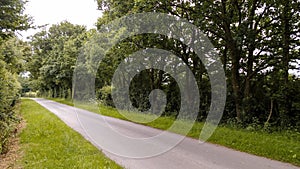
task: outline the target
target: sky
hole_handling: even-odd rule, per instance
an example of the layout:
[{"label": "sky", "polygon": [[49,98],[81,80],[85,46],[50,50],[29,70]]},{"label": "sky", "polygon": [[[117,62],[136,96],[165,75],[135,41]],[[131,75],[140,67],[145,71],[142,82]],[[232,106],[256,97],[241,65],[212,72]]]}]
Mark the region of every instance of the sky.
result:
[{"label": "sky", "polygon": [[[72,23],[72,24],[76,24],[85,25],[88,29],[95,28],[95,24],[98,18],[102,15],[101,11],[97,10],[97,5],[96,0],[29,0],[25,7],[25,13],[33,17],[34,25],[38,26],[48,24],[50,25],[59,23],[66,20]],[[34,34],[40,30],[35,30],[31,29],[31,30],[19,32],[22,39],[26,39],[26,37]]]}]

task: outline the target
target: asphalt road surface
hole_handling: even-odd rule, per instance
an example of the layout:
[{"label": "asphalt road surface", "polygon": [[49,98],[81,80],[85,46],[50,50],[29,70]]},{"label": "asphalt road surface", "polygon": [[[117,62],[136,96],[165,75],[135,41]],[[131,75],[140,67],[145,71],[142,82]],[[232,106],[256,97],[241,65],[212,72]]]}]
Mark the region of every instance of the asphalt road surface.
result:
[{"label": "asphalt road surface", "polygon": [[[135,155],[147,156],[147,153],[157,153],[155,147],[158,147],[162,149],[166,148],[170,140],[183,137],[177,134],[167,133],[170,139],[150,142],[154,148],[150,146],[139,147],[139,145],[134,143],[126,143],[116,138],[112,131],[107,128],[107,124],[115,130],[129,138],[146,138],[153,137],[163,132],[163,131],[144,126],[138,124],[100,115],[70,106],[43,99],[33,99],[38,103],[49,110],[57,116],[64,122],[88,140],[100,150],[105,153],[108,157],[115,161],[122,166],[129,169],[300,169],[300,168],[292,165],[245,153],[236,151],[225,147],[207,143],[201,143],[197,140],[189,138],[184,138],[179,144],[165,152],[165,151],[152,157],[142,158],[137,158]],[[122,154],[127,154],[127,157],[119,156],[118,151]],[[136,157],[134,158],[127,158],[129,157]]]}]

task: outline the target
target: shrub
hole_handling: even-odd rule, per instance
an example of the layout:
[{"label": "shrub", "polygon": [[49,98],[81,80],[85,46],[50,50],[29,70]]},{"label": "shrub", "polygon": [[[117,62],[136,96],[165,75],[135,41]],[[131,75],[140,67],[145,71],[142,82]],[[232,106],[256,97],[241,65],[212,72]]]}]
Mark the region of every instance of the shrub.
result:
[{"label": "shrub", "polygon": [[27,92],[22,95],[24,97],[28,97],[33,98],[37,97],[37,92]]},{"label": "shrub", "polygon": [[105,86],[103,87],[99,90],[97,92],[97,98],[100,99],[101,103],[105,104],[103,105],[114,107],[114,105],[112,97],[112,87],[110,86]]},{"label": "shrub", "polygon": [[7,148],[7,142],[11,132],[13,129],[13,124],[16,120],[14,110],[16,103],[20,96],[19,92],[21,88],[21,87],[15,75],[9,72],[5,67],[5,63],[1,59],[0,61],[0,154],[6,152]]}]

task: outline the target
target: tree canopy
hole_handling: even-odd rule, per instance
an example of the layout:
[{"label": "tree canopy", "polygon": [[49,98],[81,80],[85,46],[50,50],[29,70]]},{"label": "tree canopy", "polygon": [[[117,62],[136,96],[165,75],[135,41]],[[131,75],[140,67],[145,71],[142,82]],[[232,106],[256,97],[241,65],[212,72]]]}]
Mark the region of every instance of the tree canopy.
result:
[{"label": "tree canopy", "polygon": [[[93,62],[93,56],[102,50],[92,43],[103,43],[94,39],[101,33],[103,26],[118,18],[135,13],[152,12],[164,13],[182,18],[194,25],[206,35],[214,46],[220,57],[227,81],[227,99],[222,122],[227,123],[234,123],[244,126],[255,124],[262,127],[271,125],[279,128],[300,127],[300,99],[299,75],[290,72],[299,70],[299,24],[300,16],[298,0],[286,0],[282,1],[268,0],[247,0],[243,1],[235,0],[202,1],[186,0],[171,1],[167,0],[158,0],[154,1],[136,0],[125,1],[119,0],[97,0],[99,9],[103,11],[103,15],[97,20],[97,30],[87,30],[82,26],[72,24],[66,21],[52,26],[39,32],[32,37],[30,43],[32,52],[27,62],[27,69],[31,74],[31,82],[36,90],[42,95],[50,97],[62,97],[71,98],[73,91],[72,78],[78,56],[85,56]],[[127,58],[137,51],[155,48],[166,50],[177,56],[188,66],[196,80],[198,86],[200,100],[198,121],[206,119],[211,102],[211,80],[205,66],[197,56],[193,47],[185,44],[181,41],[159,34],[147,33],[133,36],[119,42],[110,49],[97,67],[97,72],[95,82],[97,98],[103,103],[109,106],[115,106],[112,97],[112,79],[119,65],[124,61],[129,63],[133,60]],[[156,69],[147,69],[134,77],[130,83],[130,99],[134,107],[143,112],[151,108],[151,100],[149,96],[153,90],[160,89],[166,94],[167,102],[163,115],[176,116],[180,110],[181,92],[175,78],[167,72]],[[175,71],[181,63],[175,63],[171,66]],[[124,70],[121,78],[126,79],[127,74]],[[96,63],[86,63],[91,69]],[[156,62],[163,62],[163,58],[157,57]],[[121,30],[114,35],[121,36],[123,30]],[[194,102],[188,98],[182,102]],[[83,65],[79,65],[78,69],[84,69]],[[112,32],[103,36],[112,36]],[[19,72],[15,66],[13,71]],[[188,76],[185,81],[189,82]]]},{"label": "tree canopy", "polygon": [[[215,1],[172,1],[160,0],[148,2],[143,1],[98,0],[98,8],[104,11],[104,15],[97,22],[98,28],[115,19],[132,13],[149,12],[162,12],[184,18],[195,25],[208,36],[220,54],[228,80],[228,94],[224,120],[236,120],[245,124],[253,123],[259,121],[260,125],[266,122],[283,126],[299,126],[299,87],[299,75],[290,74],[289,71],[297,69],[294,65],[299,65],[299,41],[300,37],[299,28],[300,13],[298,9],[300,2],[296,0],[288,1],[267,1],[263,0],[229,1],[225,0]],[[193,72],[198,81],[202,103],[200,118],[204,116],[209,104],[210,94],[209,81],[203,65],[195,56],[192,50],[172,39],[156,35],[141,35],[120,43],[106,58],[110,61],[115,60],[121,60],[138,49],[153,47],[161,48],[171,51],[184,60]],[[168,79],[169,84],[173,84],[172,78],[163,78],[168,76],[166,72],[148,70],[148,75],[142,74],[135,90],[147,89],[144,85],[158,83],[149,87],[150,91],[156,88],[165,88],[167,92],[173,87],[161,85],[167,83],[161,79]],[[179,99],[173,104],[169,100],[168,107],[170,112],[176,112]],[[178,97],[177,90],[172,90],[168,98],[173,100]],[[119,62],[110,62],[114,71]],[[148,94],[147,90],[143,96],[147,98]],[[108,80],[102,84],[111,84]],[[145,105],[145,101],[137,99]],[[100,79],[104,79],[99,72]],[[101,70],[104,76],[105,70]],[[146,80],[149,76],[150,82]]]},{"label": "tree canopy", "polygon": [[18,31],[26,30],[31,27],[31,20],[29,16],[24,14],[25,5],[26,1],[22,0],[1,0],[0,5],[0,37],[2,40],[8,38],[12,36],[14,36],[15,32]]}]

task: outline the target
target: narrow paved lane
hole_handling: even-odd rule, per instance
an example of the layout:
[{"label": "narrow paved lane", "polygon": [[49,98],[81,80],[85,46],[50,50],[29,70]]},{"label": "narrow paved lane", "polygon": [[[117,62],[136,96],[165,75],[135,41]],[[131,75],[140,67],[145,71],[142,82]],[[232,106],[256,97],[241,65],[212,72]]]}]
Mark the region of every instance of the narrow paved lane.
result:
[{"label": "narrow paved lane", "polygon": [[[113,154],[101,149],[100,144],[96,141],[103,139],[110,143],[113,148],[122,148],[123,145],[118,144],[118,140],[116,140],[108,133],[103,124],[103,118],[113,127],[130,137],[136,137],[143,138],[156,135],[162,132],[162,131],[133,123],[109,117],[105,117],[97,114],[80,109],[43,99],[33,99],[37,102],[52,112],[56,115],[69,126],[78,132],[97,147],[104,152],[107,156],[126,168],[131,169],[300,169],[292,165],[240,152],[220,146],[208,143],[199,144],[198,140],[195,140],[190,138],[186,138],[174,148],[167,152],[150,158],[138,159],[134,159],[122,157]],[[88,122],[89,128],[91,131],[87,132],[85,128],[82,127],[82,123],[78,120],[78,116]],[[91,138],[89,133],[90,132],[98,132],[99,138]],[[172,133],[172,137],[182,137],[180,136]],[[162,139],[162,143],[152,143],[155,144],[164,144]]]}]

